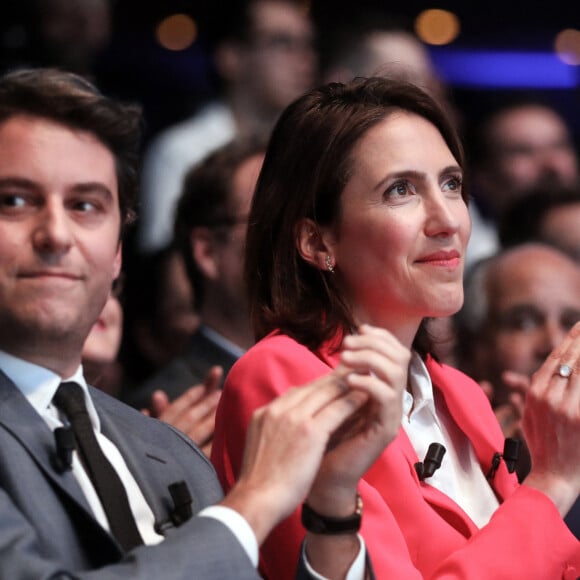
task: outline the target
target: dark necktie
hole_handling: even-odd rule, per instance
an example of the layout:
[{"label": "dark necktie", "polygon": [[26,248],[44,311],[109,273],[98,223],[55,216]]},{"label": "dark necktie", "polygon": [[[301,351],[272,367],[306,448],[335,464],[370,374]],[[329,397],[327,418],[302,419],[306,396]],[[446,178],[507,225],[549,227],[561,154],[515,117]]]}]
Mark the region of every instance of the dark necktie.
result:
[{"label": "dark necktie", "polygon": [[60,385],[53,400],[55,405],[65,413],[73,429],[77,443],[77,448],[84,465],[100,499],[108,520],[112,533],[124,549],[128,550],[143,543],[130,508],[126,491],[117,473],[103,452],[98,442],[86,408],[83,390],[77,383],[65,382]]}]

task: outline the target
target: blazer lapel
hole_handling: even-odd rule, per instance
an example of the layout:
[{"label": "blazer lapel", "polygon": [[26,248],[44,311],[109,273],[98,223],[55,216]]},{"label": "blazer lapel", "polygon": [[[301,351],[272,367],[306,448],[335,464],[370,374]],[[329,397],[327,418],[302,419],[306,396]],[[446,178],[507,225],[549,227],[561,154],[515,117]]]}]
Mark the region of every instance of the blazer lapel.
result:
[{"label": "blazer lapel", "polygon": [[[503,453],[504,438],[500,427],[493,414],[489,412],[489,404],[484,394],[474,382],[462,373],[450,367],[444,367],[429,357],[426,362],[433,384],[443,396],[449,411],[455,421],[471,442],[484,474],[489,473],[495,453]],[[514,474],[509,473],[504,461],[500,461],[496,473],[489,481],[499,499],[503,500],[514,492],[517,487],[517,479]],[[470,406],[465,405],[466,396],[470,397]]]},{"label": "blazer lapel", "polygon": [[428,503],[447,521],[456,529],[466,537],[469,537],[477,531],[477,527],[464,510],[454,501],[447,495],[425,481],[420,481],[415,468],[415,463],[420,461],[405,431],[401,427],[399,437],[402,451],[405,458],[409,465],[411,473],[415,483],[420,489],[424,500]]},{"label": "blazer lapel", "polygon": [[[174,506],[168,486],[173,483],[183,480],[187,481],[190,477],[182,464],[178,463],[168,455],[165,449],[154,442],[142,431],[136,432],[131,421],[114,420],[107,404],[101,405],[103,398],[103,394],[91,388],[91,393],[101,421],[101,429],[104,435],[116,445],[128,466],[129,470],[135,479],[154,515],[157,529],[161,531],[173,526],[171,515]],[[192,508],[194,514],[201,507],[195,505],[195,498],[192,498],[193,503]],[[127,437],[127,432],[131,432],[131,436]]]},{"label": "blazer lapel", "polygon": [[0,370],[0,422],[27,450],[40,469],[55,485],[59,487],[82,509],[93,519],[92,512],[80,487],[71,472],[59,473],[52,464],[52,458],[55,452],[55,442],[53,433],[42,418],[29,403],[16,386]]}]

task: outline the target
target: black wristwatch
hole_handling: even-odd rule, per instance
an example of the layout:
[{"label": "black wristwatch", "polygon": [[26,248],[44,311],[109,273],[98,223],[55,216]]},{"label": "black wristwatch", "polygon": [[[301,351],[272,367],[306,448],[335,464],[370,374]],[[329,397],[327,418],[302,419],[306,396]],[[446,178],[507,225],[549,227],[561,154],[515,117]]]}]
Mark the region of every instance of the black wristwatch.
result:
[{"label": "black wristwatch", "polygon": [[346,517],[338,517],[324,516],[316,512],[306,503],[302,504],[301,520],[302,524],[307,531],[317,534],[330,535],[335,535],[350,534],[359,532],[362,520],[363,504],[361,496],[357,492],[356,499],[356,506],[354,514]]}]

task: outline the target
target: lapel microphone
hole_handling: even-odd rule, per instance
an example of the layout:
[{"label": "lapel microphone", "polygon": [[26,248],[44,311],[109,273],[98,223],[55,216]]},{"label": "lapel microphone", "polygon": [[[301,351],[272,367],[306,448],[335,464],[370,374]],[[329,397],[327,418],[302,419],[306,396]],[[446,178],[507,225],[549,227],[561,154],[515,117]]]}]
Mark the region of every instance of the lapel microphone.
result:
[{"label": "lapel microphone", "polygon": [[171,519],[175,526],[179,526],[192,517],[192,498],[186,483],[185,481],[179,481],[169,485],[168,489],[174,503],[174,509],[171,515]]},{"label": "lapel microphone", "polygon": [[173,502],[173,509],[169,514],[169,519],[154,523],[154,528],[157,533],[164,535],[167,530],[173,527],[177,527],[184,523],[192,517],[193,513],[191,505],[193,501],[186,482],[182,480],[171,484],[167,486]]},{"label": "lapel microphone", "polygon": [[442,460],[446,452],[445,447],[439,443],[434,442],[429,445],[429,447],[423,462],[417,462],[414,466],[420,481],[423,481],[427,478],[432,476],[437,469],[441,467]]},{"label": "lapel microphone", "polygon": [[59,473],[63,473],[68,470],[72,470],[72,458],[76,445],[75,437],[71,427],[59,427],[54,430],[54,435],[56,447],[56,452],[52,457],[52,462],[54,467]]},{"label": "lapel microphone", "polygon": [[495,452],[492,461],[490,469],[487,475],[487,479],[492,479],[495,475],[501,460],[503,458],[509,473],[513,473],[515,471],[519,458],[522,442],[520,439],[512,438],[506,438],[504,444],[503,453]]}]

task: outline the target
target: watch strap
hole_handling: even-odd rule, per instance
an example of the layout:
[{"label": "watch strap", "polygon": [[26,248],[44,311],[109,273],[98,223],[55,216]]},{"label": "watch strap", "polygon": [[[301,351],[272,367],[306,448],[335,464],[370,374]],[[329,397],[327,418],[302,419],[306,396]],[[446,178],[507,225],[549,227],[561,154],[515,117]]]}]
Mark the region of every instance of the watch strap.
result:
[{"label": "watch strap", "polygon": [[339,517],[325,516],[316,512],[306,503],[302,504],[301,520],[304,527],[307,531],[317,534],[330,535],[352,534],[360,530],[362,520],[363,504],[361,496],[357,492],[356,499],[356,505],[355,512],[351,515],[344,517]]}]

